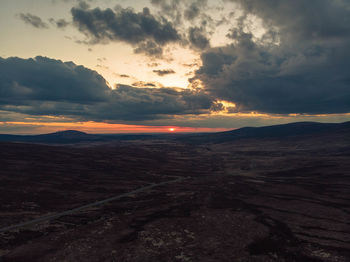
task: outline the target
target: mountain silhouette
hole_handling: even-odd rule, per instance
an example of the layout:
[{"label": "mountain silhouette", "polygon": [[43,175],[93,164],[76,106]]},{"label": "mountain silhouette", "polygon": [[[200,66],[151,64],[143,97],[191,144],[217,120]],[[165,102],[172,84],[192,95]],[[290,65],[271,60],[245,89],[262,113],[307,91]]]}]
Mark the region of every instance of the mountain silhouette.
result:
[{"label": "mountain silhouette", "polygon": [[178,138],[181,140],[193,143],[221,143],[243,139],[283,138],[302,137],[312,136],[346,134],[344,135],[350,134],[350,120],[349,122],[339,123],[329,123],[307,122],[302,122],[260,127],[246,127],[230,131],[222,132],[193,135],[186,137]]},{"label": "mountain silhouette", "polygon": [[61,131],[53,133],[37,135],[16,135],[0,134],[0,141],[7,142],[51,143],[68,143],[91,142],[101,142],[121,140],[136,140],[159,139],[164,139],[197,144],[208,143],[223,143],[243,139],[259,139],[272,138],[279,139],[297,137],[302,137],[326,135],[332,136],[341,135],[350,135],[350,121],[349,122],[337,123],[300,122],[278,125],[259,127],[246,127],[234,130],[224,132],[212,133],[186,134],[175,134],[177,135],[161,134],[157,135],[153,134],[114,134],[105,135],[97,134],[88,134],[80,131],[70,130]]}]

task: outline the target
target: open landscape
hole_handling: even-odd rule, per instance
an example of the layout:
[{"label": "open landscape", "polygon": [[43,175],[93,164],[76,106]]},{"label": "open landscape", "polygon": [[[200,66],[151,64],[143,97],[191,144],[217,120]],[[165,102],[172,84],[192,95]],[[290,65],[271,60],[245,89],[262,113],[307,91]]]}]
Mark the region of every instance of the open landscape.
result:
[{"label": "open landscape", "polygon": [[350,0],[18,0],[0,0],[0,262],[350,262]]},{"label": "open landscape", "polygon": [[[138,139],[113,139],[109,141],[75,141],[82,133],[69,133],[70,143],[54,143],[0,142],[0,228],[0,261],[202,261],[350,261],[350,126],[348,122],[343,124],[300,123],[262,128],[242,129],[224,133],[143,137]],[[19,224],[43,217],[43,220],[24,225]],[[57,133],[52,136],[61,136],[68,133]],[[73,212],[62,213],[77,208]],[[105,203],[96,202],[107,199]]]}]

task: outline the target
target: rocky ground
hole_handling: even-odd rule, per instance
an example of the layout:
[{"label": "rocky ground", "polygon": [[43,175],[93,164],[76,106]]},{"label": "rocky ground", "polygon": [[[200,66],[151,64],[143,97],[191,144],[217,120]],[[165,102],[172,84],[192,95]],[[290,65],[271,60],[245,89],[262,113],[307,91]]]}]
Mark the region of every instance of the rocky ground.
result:
[{"label": "rocky ground", "polygon": [[184,177],[185,180],[152,188],[108,203],[54,219],[0,233],[0,261],[151,261],[330,261],[350,261],[350,141],[342,137],[330,140],[326,137],[313,138],[307,137],[302,139],[274,140],[245,140],[222,144],[193,145],[171,141],[145,141],[117,142],[110,144],[95,144],[54,146],[14,143],[0,143],[0,228],[59,212],[131,191],[140,187]]}]

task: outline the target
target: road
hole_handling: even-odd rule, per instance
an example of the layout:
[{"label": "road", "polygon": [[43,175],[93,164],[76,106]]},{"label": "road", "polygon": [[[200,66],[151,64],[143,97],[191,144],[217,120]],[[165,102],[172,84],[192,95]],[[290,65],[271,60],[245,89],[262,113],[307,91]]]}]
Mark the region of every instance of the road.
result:
[{"label": "road", "polygon": [[187,179],[189,178],[185,178],[181,177],[180,178],[173,180],[163,182],[142,187],[135,190],[112,197],[102,200],[81,206],[76,208],[53,214],[39,217],[35,219],[17,224],[15,225],[8,226],[0,229],[0,233],[18,229],[29,226],[37,224],[42,222],[47,221],[53,220],[61,217],[64,216],[73,214],[85,209],[102,205],[112,201],[116,200],[136,194],[153,188],[168,184],[179,182]]}]

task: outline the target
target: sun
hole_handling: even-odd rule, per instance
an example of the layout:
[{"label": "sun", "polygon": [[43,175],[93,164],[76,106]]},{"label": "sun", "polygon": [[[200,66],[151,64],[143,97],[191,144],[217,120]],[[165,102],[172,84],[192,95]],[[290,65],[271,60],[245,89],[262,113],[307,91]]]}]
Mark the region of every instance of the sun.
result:
[{"label": "sun", "polygon": [[175,130],[175,128],[169,128],[170,133],[171,132],[174,132]]}]

